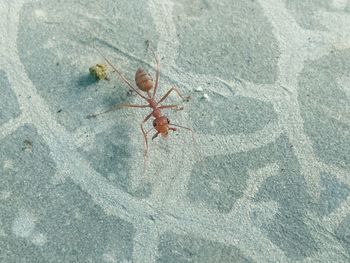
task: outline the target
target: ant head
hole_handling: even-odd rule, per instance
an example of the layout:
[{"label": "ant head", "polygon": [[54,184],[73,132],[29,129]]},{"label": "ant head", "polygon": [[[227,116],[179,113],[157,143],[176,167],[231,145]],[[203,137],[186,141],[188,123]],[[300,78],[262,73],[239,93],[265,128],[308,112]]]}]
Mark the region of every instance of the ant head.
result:
[{"label": "ant head", "polygon": [[153,124],[153,126],[161,135],[166,136],[167,136],[169,128],[170,121],[167,117],[164,116],[154,119]]}]

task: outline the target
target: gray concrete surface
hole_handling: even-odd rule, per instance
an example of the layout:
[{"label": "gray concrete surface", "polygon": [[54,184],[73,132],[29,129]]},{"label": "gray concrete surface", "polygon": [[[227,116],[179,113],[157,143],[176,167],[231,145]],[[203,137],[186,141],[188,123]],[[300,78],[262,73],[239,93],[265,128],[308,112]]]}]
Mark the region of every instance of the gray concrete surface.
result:
[{"label": "gray concrete surface", "polygon": [[[257,0],[132,1],[2,0],[0,6],[0,262],[304,262],[350,262],[350,1],[346,0]],[[173,94],[167,101],[185,106],[183,111],[164,110],[171,121],[194,129],[196,144],[192,141],[190,132],[182,129],[170,134],[167,139],[159,138],[150,143],[149,158],[143,173],[143,140],[139,125],[148,110],[119,110],[90,120],[86,116],[122,102],[141,103],[138,97],[128,94],[128,88],[110,72],[110,81],[95,81],[89,74],[89,67],[104,60],[93,48],[94,44],[133,82],[135,71],[140,65],[154,74],[154,60],[144,44],[149,39],[161,60],[161,77],[158,97],[175,84],[183,94],[193,96],[189,102],[182,102]]]}]

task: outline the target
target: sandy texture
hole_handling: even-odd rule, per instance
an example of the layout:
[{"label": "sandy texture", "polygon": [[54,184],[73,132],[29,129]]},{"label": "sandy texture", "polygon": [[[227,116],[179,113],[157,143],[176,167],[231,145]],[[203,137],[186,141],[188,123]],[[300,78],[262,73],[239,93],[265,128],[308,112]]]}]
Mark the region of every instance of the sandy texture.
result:
[{"label": "sandy texture", "polygon": [[[297,0],[219,1],[210,0],[148,1],[58,1],[2,0],[0,6],[0,262],[304,262],[350,262],[350,0],[310,1]],[[189,131],[182,129],[170,134],[168,139],[158,138],[150,143],[149,158],[143,173],[143,138],[139,125],[148,113],[148,109],[119,110],[90,120],[86,116],[122,102],[143,103],[110,71],[110,81],[96,81],[89,74],[89,67],[104,61],[92,46],[98,47],[134,84],[134,72],[140,65],[154,74],[155,64],[151,53],[146,50],[145,40],[150,40],[161,61],[161,76],[158,98],[175,84],[183,95],[192,97],[189,102],[183,102],[173,93],[166,102],[183,106],[183,111],[163,110],[172,122],[195,130],[195,144]]]}]

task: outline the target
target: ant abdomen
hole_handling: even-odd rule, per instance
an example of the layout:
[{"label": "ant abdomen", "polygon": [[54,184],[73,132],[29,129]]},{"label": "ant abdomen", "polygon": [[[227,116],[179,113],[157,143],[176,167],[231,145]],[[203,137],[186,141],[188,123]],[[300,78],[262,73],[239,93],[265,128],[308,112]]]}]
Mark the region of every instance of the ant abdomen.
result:
[{"label": "ant abdomen", "polygon": [[152,78],[144,69],[140,68],[136,71],[135,76],[135,80],[137,87],[141,90],[146,92],[151,90],[154,86],[154,83]]}]

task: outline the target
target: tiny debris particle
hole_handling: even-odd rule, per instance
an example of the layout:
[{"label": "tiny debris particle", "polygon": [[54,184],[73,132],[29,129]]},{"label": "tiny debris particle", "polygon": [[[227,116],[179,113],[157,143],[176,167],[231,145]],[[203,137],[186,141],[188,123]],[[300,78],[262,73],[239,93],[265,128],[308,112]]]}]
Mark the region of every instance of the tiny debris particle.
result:
[{"label": "tiny debris particle", "polygon": [[204,99],[208,101],[209,99],[209,95],[206,93],[204,93],[202,97],[202,99]]},{"label": "tiny debris particle", "polygon": [[100,79],[108,80],[107,73],[107,66],[104,64],[96,64],[96,65],[89,68],[89,70],[90,74],[96,78],[96,80],[102,80]]},{"label": "tiny debris particle", "polygon": [[204,89],[200,86],[197,87],[193,90],[196,92],[202,92],[203,90]]},{"label": "tiny debris particle", "polygon": [[62,109],[60,109],[56,112],[58,113],[62,112]]}]

